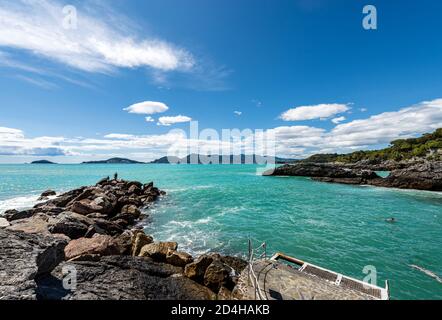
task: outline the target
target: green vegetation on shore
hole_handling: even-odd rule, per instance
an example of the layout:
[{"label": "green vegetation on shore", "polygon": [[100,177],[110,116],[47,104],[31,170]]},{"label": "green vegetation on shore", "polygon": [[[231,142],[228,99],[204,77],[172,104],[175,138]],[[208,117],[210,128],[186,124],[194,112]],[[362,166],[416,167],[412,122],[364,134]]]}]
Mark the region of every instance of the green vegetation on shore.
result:
[{"label": "green vegetation on shore", "polygon": [[304,160],[306,162],[315,162],[320,163],[331,162],[354,163],[361,161],[368,161],[377,163],[389,160],[396,161],[401,161],[413,159],[442,160],[442,128],[438,128],[435,132],[425,134],[417,138],[403,139],[399,139],[391,142],[390,146],[384,149],[368,151],[358,151],[348,154],[341,155],[339,154],[316,154]]}]

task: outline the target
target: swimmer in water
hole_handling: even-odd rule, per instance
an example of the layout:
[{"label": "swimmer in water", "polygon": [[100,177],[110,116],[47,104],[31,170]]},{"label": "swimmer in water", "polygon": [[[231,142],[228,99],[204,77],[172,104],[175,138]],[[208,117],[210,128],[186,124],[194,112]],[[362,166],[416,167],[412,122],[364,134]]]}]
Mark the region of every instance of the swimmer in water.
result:
[{"label": "swimmer in water", "polygon": [[391,218],[387,219],[386,218],[386,222],[391,223],[395,223],[396,221],[394,217]]}]

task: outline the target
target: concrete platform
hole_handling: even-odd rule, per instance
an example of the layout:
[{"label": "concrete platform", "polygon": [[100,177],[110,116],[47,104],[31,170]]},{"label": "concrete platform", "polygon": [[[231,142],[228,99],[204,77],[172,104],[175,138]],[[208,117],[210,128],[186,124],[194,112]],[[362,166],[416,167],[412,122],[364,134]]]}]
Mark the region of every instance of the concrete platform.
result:
[{"label": "concrete platform", "polygon": [[[311,274],[299,271],[287,265],[277,261],[271,260],[261,260],[253,262],[253,269],[259,283],[261,298],[268,300],[376,300],[376,298],[368,294],[352,289],[336,285],[332,282]],[[249,273],[247,267],[242,273],[240,277],[239,282],[235,290],[235,294],[238,299],[247,300],[260,300],[260,296],[255,291],[253,286],[249,280]]]}]

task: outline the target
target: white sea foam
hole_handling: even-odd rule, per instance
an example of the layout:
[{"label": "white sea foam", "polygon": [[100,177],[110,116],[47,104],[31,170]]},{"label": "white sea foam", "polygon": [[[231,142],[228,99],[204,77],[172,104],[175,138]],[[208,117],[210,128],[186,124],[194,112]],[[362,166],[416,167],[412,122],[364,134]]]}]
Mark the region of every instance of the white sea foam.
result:
[{"label": "white sea foam", "polygon": [[25,209],[32,208],[35,204],[39,203],[38,202],[39,195],[31,195],[29,196],[25,196],[13,198],[1,201],[0,202],[0,214],[2,214],[6,211],[12,209]]},{"label": "white sea foam", "polygon": [[[0,201],[0,215],[2,215],[5,211],[13,209],[21,210],[25,210],[31,208],[37,204],[45,201],[47,200],[41,201],[39,201],[40,195],[28,195],[30,196],[25,196],[17,197]],[[47,197],[50,199],[56,198],[54,197]]]},{"label": "white sea foam", "polygon": [[216,187],[213,185],[202,185],[200,186],[193,186],[189,187],[177,188],[166,189],[164,190],[168,193],[183,192],[191,190],[199,190],[210,189]]}]

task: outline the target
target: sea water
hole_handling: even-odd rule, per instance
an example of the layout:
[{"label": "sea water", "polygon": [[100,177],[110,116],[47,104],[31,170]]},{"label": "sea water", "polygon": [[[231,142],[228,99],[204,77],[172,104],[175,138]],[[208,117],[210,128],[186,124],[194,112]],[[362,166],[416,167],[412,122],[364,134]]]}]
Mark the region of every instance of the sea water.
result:
[{"label": "sea water", "polygon": [[[145,230],[157,240],[178,241],[180,249],[197,255],[205,252],[214,251],[232,255],[246,256],[248,248],[248,238],[252,239],[255,247],[266,241],[268,255],[278,251],[361,280],[367,275],[363,272],[365,266],[375,267],[378,283],[381,287],[388,278],[393,299],[442,299],[442,284],[409,265],[416,265],[442,276],[442,193],[322,183],[302,177],[263,177],[257,173],[257,165],[78,165],[0,165],[0,214],[8,209],[31,207],[37,200],[40,193],[48,188],[63,192],[79,186],[95,184],[100,178],[118,173],[121,178],[146,182],[154,181],[159,188],[167,191],[167,195],[149,209],[149,218],[144,221]],[[396,218],[396,223],[385,222],[390,217]]]}]

